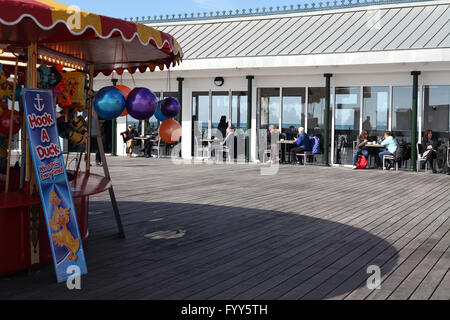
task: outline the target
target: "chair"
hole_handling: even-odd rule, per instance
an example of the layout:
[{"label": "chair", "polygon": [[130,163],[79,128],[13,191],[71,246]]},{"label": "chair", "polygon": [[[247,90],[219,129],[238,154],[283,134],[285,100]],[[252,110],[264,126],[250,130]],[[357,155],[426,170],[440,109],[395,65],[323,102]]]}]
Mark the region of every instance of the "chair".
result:
[{"label": "chair", "polygon": [[423,153],[421,154],[420,152],[422,148],[422,144],[421,143],[417,143],[416,147],[417,155],[417,164],[416,162],[417,171],[418,173],[421,165],[421,162],[425,162],[425,172],[429,171],[428,170],[428,165],[427,158],[425,157],[423,157]]},{"label": "chair", "polygon": [[310,157],[314,158],[313,159],[312,165],[314,163],[314,159],[315,155],[313,155],[311,151],[304,151],[304,153],[300,153],[296,154],[296,156],[301,157],[303,157],[303,165],[306,166],[307,164],[307,159]]},{"label": "chair", "polygon": [[[203,146],[202,141],[201,143],[196,135],[195,137],[195,149],[196,147],[195,156],[200,159],[199,155],[201,152],[201,158],[204,158],[209,159],[211,152],[210,153],[209,143],[208,146]],[[206,158],[205,155],[205,151],[206,153]]]},{"label": "chair", "polygon": [[152,150],[157,150],[157,158],[160,158],[160,152],[161,142],[161,138],[158,138],[158,142],[157,145],[152,145],[152,146],[151,150],[154,151]]},{"label": "chair", "polygon": [[386,165],[385,167],[386,160],[392,160],[395,164],[395,168],[397,172],[399,169],[399,167],[398,162],[394,161],[394,156],[392,155],[384,155],[383,158],[383,170],[386,170]]},{"label": "chair", "polygon": [[263,151],[263,162],[266,162],[266,157],[267,155],[270,160],[272,157],[272,153],[271,149],[267,149]]},{"label": "chair", "polygon": [[450,143],[449,146],[446,148],[448,149],[447,152],[447,166],[450,167]]},{"label": "chair", "polygon": [[217,161],[218,164],[222,155],[225,153],[227,158],[227,162],[231,162],[231,151],[233,147],[234,149],[234,141],[235,135],[233,134],[228,134],[224,142],[219,144],[214,148],[215,152],[215,156]]},{"label": "chair", "polygon": [[227,146],[219,145],[214,149],[215,151],[216,162],[219,163],[220,163],[221,158],[225,152],[227,159],[228,160],[226,161],[231,162],[231,157],[230,150]]}]

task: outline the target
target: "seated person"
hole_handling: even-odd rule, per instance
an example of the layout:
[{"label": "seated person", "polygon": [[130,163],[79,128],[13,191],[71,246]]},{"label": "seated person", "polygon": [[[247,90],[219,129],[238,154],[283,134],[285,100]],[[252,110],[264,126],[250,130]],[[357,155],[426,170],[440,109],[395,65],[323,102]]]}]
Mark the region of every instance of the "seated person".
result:
[{"label": "seated person", "polygon": [[369,135],[367,131],[368,130],[362,130],[361,134],[358,136],[357,140],[356,149],[354,150],[353,163],[353,169],[356,169],[356,165],[358,161],[358,157],[362,155],[363,156],[368,160],[369,153],[368,150],[364,149],[364,148],[369,141]]},{"label": "seated person", "polygon": [[226,131],[226,135],[223,141],[218,141],[214,143],[212,148],[213,150],[213,156],[217,156],[218,154],[216,153],[220,153],[220,150],[223,150],[228,149],[230,153],[234,154],[234,142],[235,138],[234,131],[234,126],[231,125],[227,127]]},{"label": "seated person", "polygon": [[292,148],[290,152],[290,156],[291,162],[294,162],[296,158],[296,154],[304,153],[306,151],[312,151],[312,147],[311,142],[309,136],[305,133],[305,129],[301,126],[298,130],[298,138],[295,138],[296,146],[297,147]]},{"label": "seated person", "polygon": [[134,142],[134,137],[135,139],[138,135],[137,131],[136,131],[132,125],[129,125],[127,131],[121,133],[122,138],[123,136],[124,143],[126,143],[126,153],[129,154],[129,157],[132,158]]},{"label": "seated person", "polygon": [[[437,157],[438,140],[437,139],[433,137],[433,133],[432,130],[427,130],[424,135],[423,142],[422,141],[423,153],[423,157],[425,157],[433,173],[437,173],[437,171],[435,167],[434,166],[434,161]],[[422,169],[424,169],[425,164],[424,163]]]},{"label": "seated person", "polygon": [[398,147],[398,144],[391,132],[387,131],[384,134],[384,141],[380,144],[385,147],[386,147],[387,150],[379,153],[380,164],[381,163],[388,170],[390,170],[392,166],[391,162],[387,160],[386,163],[383,163],[383,159],[384,155],[388,155],[393,156],[396,151]]},{"label": "seated person", "polygon": [[151,135],[149,139],[145,141],[144,149],[141,151],[145,153],[144,154],[146,158],[150,158],[152,154],[152,149],[153,145],[157,143],[159,139],[159,135]]},{"label": "seated person", "polygon": [[[278,142],[280,133],[278,128],[274,125],[270,125],[266,135],[265,132],[262,134],[260,139],[262,140],[260,144],[259,145],[259,155],[261,162],[264,157],[264,154],[266,150],[271,150],[272,148],[272,136],[273,134],[276,141],[273,142],[276,143]],[[264,145],[264,140],[266,140],[266,142]],[[278,143],[277,146],[278,148]]]}]

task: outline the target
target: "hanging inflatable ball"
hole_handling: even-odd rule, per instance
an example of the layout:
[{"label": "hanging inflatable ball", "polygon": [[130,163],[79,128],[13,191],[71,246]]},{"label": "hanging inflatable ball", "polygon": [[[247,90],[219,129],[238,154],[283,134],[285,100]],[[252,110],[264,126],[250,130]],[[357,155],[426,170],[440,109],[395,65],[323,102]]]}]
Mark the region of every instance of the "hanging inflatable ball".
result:
[{"label": "hanging inflatable ball", "polygon": [[164,116],[169,119],[174,118],[179,114],[180,110],[180,105],[176,98],[171,97],[167,97],[169,98],[164,99],[161,105],[161,111]]},{"label": "hanging inflatable ball", "polygon": [[129,115],[137,120],[147,120],[155,114],[157,107],[158,102],[156,96],[149,89],[145,88],[134,88],[128,96],[126,103],[126,107]]},{"label": "hanging inflatable ball", "polygon": [[[122,92],[122,93],[125,99],[126,101],[128,97],[128,96],[131,91],[132,90],[128,87],[124,85],[118,85],[114,87],[118,89]],[[128,114],[126,107],[120,117],[127,116]]]},{"label": "hanging inflatable ball", "polygon": [[175,120],[171,119],[164,121],[161,125],[159,129],[159,135],[163,141],[169,144],[173,144],[179,141],[181,137],[182,133],[182,128],[180,124]]},{"label": "hanging inflatable ball", "polygon": [[121,91],[114,87],[110,86],[101,89],[96,95],[94,99],[94,108],[97,114],[102,118],[106,120],[112,120],[120,116],[123,112],[125,108],[125,99]]}]

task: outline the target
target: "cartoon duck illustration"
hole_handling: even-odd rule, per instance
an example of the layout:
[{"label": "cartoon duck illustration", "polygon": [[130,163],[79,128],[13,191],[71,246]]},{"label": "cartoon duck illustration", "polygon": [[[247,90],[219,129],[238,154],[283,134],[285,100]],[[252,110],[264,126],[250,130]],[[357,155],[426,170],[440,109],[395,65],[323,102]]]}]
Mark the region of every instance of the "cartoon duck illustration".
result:
[{"label": "cartoon duck illustration", "polygon": [[49,224],[50,224],[51,229],[56,232],[50,235],[54,244],[60,247],[66,247],[69,252],[68,259],[69,259],[75,262],[78,258],[77,254],[80,248],[80,239],[75,239],[68,229],[67,230],[67,225],[70,221],[69,212],[71,208],[60,208],[61,201],[58,196],[53,189],[50,194],[50,203],[54,205],[54,210],[52,219]]}]

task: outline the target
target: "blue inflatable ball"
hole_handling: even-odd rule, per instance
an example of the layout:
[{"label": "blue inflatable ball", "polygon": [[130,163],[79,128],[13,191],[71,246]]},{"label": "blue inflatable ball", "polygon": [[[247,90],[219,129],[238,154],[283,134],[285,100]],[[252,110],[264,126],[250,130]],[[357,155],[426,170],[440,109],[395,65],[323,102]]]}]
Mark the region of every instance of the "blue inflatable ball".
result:
[{"label": "blue inflatable ball", "polygon": [[125,99],[123,95],[120,90],[112,86],[110,86],[101,89],[96,95],[93,102],[95,112],[102,118],[106,120],[111,120],[115,119],[120,116],[123,112],[125,108]]},{"label": "blue inflatable ball", "polygon": [[155,113],[155,118],[160,121],[163,122],[169,119],[167,118],[162,114],[161,109],[161,105],[163,101],[164,100],[160,100],[159,102],[158,100],[158,104],[157,109]]},{"label": "blue inflatable ball", "polygon": [[152,117],[155,113],[157,109],[158,101],[156,97],[153,92],[146,88],[136,88],[130,92],[126,101],[126,107],[129,115],[137,120],[146,120]]},{"label": "blue inflatable ball", "polygon": [[161,105],[161,111],[164,116],[169,119],[174,118],[177,116],[180,111],[180,105],[176,98],[171,97],[167,97],[169,98],[164,99]]}]

